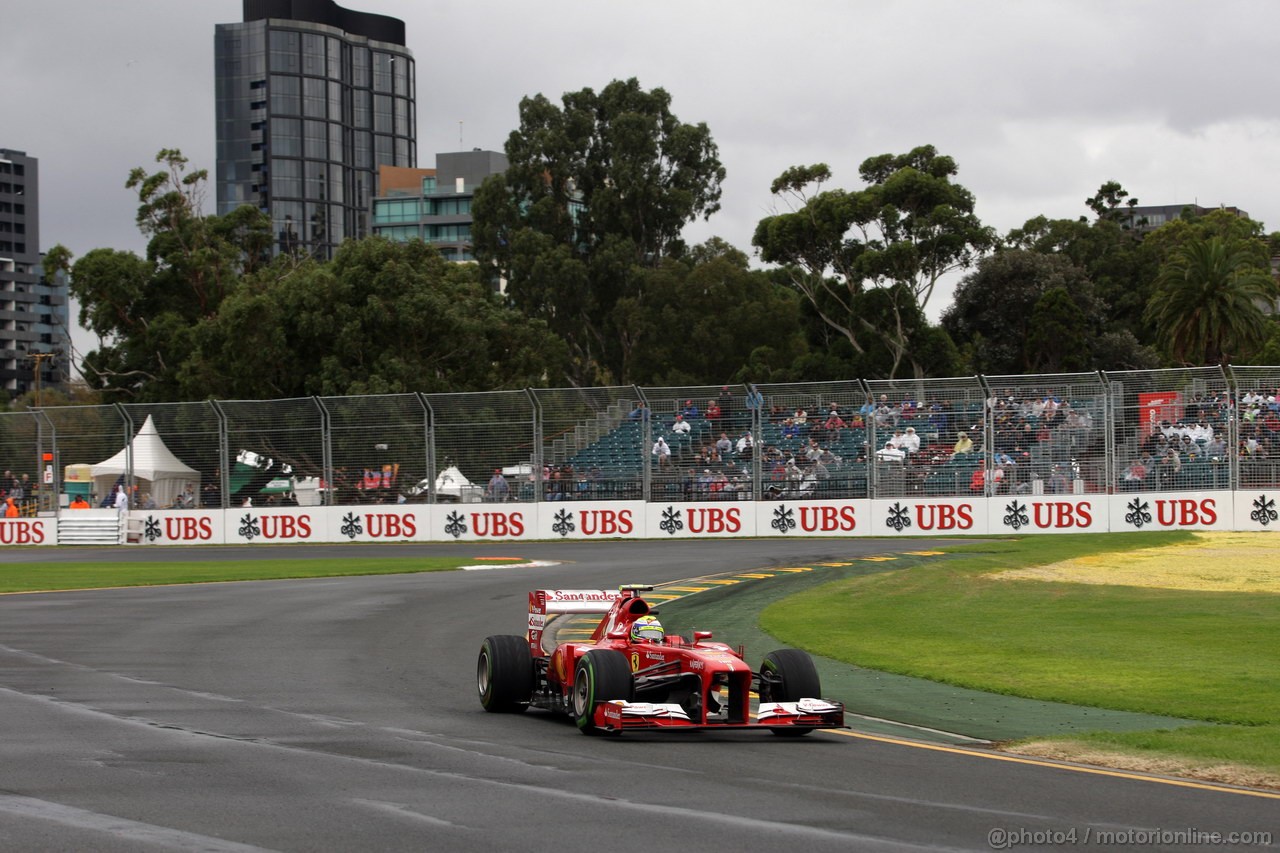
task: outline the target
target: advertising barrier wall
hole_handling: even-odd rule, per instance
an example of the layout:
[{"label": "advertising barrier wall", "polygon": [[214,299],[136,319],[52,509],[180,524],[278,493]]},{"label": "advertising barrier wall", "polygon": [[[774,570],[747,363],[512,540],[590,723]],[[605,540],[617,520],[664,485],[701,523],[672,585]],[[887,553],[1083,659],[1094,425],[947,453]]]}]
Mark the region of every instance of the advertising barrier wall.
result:
[{"label": "advertising barrier wall", "polygon": [[[163,545],[389,542],[709,538],[886,537],[1022,535],[1163,530],[1280,531],[1280,490],[1248,492],[1217,491],[1107,495],[1037,496],[1023,495],[968,499],[838,500],[700,503],[586,502],[551,502],[532,504],[469,504],[135,511],[127,518],[128,544]],[[0,546],[59,545],[56,517],[0,519]]]}]

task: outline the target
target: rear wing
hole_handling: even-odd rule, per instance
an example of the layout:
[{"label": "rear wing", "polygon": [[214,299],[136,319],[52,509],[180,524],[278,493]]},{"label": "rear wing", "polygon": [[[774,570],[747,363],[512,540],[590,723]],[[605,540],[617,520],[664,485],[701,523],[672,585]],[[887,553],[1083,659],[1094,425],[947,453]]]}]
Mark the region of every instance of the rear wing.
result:
[{"label": "rear wing", "polygon": [[550,615],[565,613],[581,614],[608,613],[620,599],[635,597],[638,592],[651,590],[652,586],[632,584],[614,590],[592,589],[573,589],[537,590],[529,592],[527,639],[532,655],[539,656],[544,654],[541,644],[542,636]]}]

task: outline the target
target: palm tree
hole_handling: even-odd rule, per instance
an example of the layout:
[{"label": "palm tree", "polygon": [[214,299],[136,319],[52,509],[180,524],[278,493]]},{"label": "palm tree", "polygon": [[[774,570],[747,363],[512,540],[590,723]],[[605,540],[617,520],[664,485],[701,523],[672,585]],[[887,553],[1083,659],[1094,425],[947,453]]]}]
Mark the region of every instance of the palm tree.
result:
[{"label": "palm tree", "polygon": [[1162,266],[1156,281],[1156,290],[1146,308],[1146,318],[1155,325],[1160,341],[1174,360],[1186,365],[1225,364],[1234,357],[1250,354],[1263,344],[1266,337],[1266,320],[1262,308],[1275,300],[1280,290],[1269,271],[1259,266],[1256,253],[1237,242],[1215,237],[1186,243]]}]

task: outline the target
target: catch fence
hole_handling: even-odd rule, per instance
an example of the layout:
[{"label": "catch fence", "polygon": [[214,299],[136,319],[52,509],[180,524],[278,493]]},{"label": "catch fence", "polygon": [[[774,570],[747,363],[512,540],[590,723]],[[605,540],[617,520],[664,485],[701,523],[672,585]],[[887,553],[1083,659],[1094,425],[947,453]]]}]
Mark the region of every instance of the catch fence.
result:
[{"label": "catch fence", "polygon": [[1260,489],[1280,486],[1280,367],[1249,367],[719,386],[564,388],[458,394],[416,394],[45,408],[0,414],[0,487],[26,516],[59,511],[80,497],[91,505],[146,508],[573,501],[718,501],[976,497]]}]

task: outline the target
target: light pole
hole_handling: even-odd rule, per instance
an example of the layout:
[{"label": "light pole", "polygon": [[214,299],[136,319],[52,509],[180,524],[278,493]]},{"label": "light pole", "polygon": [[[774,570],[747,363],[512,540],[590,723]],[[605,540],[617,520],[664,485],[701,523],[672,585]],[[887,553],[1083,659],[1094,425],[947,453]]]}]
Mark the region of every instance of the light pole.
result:
[{"label": "light pole", "polygon": [[41,398],[41,375],[44,361],[55,357],[57,353],[49,352],[32,352],[28,357],[34,362],[35,386],[35,404],[34,408],[40,408]]}]

